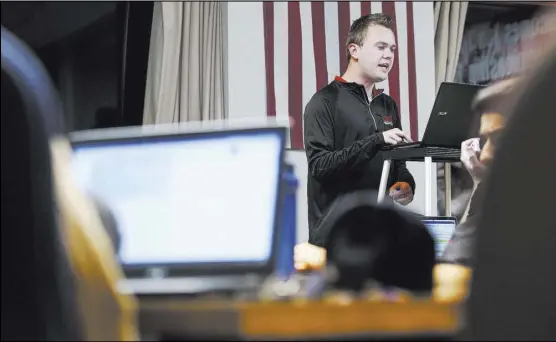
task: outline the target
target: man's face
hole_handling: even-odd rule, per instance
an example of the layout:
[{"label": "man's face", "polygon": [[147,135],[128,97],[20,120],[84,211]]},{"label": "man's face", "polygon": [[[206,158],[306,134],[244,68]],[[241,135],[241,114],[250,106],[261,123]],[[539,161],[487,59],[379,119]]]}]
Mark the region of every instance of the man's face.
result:
[{"label": "man's face", "polygon": [[[488,109],[483,112],[480,119],[480,125],[479,132],[481,152],[479,158],[484,165],[491,163],[494,157],[495,151],[499,144],[499,139],[504,128],[505,124],[504,116],[494,108],[500,107],[500,103],[495,104],[491,103]],[[519,78],[514,77],[497,82],[482,90],[478,94],[476,99],[480,102],[489,101],[504,102],[504,99],[497,97],[504,93],[503,97],[510,97],[512,90],[518,86]]]},{"label": "man's face", "polygon": [[480,143],[481,147],[480,158],[481,163],[487,165],[492,162],[498,142],[499,138],[504,127],[504,117],[499,113],[484,113],[481,115],[480,132]]},{"label": "man's face", "polygon": [[386,79],[393,65],[394,59],[394,53],[396,49],[396,43],[393,31],[383,26],[377,25],[371,25],[367,30],[366,38],[361,46],[350,44],[350,50],[352,57],[356,58],[361,69],[365,77],[376,82],[380,82]]}]

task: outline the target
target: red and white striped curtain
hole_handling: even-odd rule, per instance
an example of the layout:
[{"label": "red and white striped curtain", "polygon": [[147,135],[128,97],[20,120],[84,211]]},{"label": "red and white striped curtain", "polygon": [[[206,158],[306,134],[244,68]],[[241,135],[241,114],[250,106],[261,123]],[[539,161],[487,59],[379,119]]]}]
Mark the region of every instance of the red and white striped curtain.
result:
[{"label": "red and white striped curtain", "polygon": [[384,89],[398,104],[404,130],[410,132],[413,139],[418,139],[416,75],[413,2],[378,2],[372,1],[308,2],[289,1],[285,2],[263,2],[267,99],[267,116],[291,117],[296,121],[291,132],[291,148],[303,148],[302,118],[305,105],[316,91],[330,82],[334,76],[341,75],[345,70],[347,63],[345,43],[350,26],[353,21],[363,15],[382,12],[393,18],[396,22],[395,32],[398,43],[397,53],[394,65],[387,80],[378,84],[378,88]]}]

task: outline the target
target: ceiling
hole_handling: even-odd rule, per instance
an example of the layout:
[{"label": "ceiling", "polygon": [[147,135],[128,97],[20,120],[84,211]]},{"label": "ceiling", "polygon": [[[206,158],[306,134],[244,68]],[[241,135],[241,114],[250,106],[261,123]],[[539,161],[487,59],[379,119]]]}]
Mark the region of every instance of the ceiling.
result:
[{"label": "ceiling", "polygon": [[3,25],[32,47],[36,49],[46,46],[90,25],[100,19],[114,12],[116,8],[116,3],[108,1],[90,2],[53,2],[55,1],[30,2],[24,1],[20,2],[10,1],[10,2],[0,2],[2,26]]},{"label": "ceiling", "polygon": [[25,25],[31,21],[39,14],[44,11],[45,2],[19,2],[12,1],[8,2],[1,2],[1,17],[2,25],[6,27],[12,31],[17,31],[17,29]]},{"label": "ceiling", "polygon": [[471,1],[469,4],[466,20],[466,25],[471,25],[479,23],[498,21],[502,20],[508,22],[524,20],[531,17],[539,10],[540,6],[531,3],[513,2],[485,2]]}]

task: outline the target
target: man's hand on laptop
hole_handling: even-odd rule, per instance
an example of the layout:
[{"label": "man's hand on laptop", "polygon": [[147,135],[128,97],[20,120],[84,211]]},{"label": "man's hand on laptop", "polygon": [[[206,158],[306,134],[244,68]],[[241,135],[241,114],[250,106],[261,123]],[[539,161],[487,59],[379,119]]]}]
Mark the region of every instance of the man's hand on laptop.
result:
[{"label": "man's hand on laptop", "polygon": [[410,138],[406,133],[401,130],[397,128],[395,128],[382,132],[384,138],[384,142],[389,145],[395,145],[399,143],[406,142],[413,142]]},{"label": "man's hand on laptop", "polygon": [[479,143],[479,138],[473,138],[462,142],[461,146],[461,150],[460,159],[470,174],[474,182],[476,183],[480,182],[485,169],[485,167],[480,161],[478,157],[481,150]]},{"label": "man's hand on laptop", "polygon": [[401,205],[405,206],[412,202],[414,196],[413,191],[410,185],[406,182],[396,182],[390,189],[389,194],[392,199]]}]

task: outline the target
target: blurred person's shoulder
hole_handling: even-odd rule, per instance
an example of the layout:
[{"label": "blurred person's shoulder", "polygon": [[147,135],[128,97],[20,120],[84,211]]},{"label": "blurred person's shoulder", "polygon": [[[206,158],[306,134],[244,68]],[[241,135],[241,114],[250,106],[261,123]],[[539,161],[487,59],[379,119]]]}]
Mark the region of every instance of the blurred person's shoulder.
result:
[{"label": "blurred person's shoulder", "polygon": [[478,220],[480,212],[483,206],[482,203],[484,199],[486,183],[484,181],[479,182],[472,195],[470,201],[468,215],[456,228],[454,233],[443,254],[440,259],[441,263],[461,265],[468,267],[472,266],[474,258],[474,250]]}]

